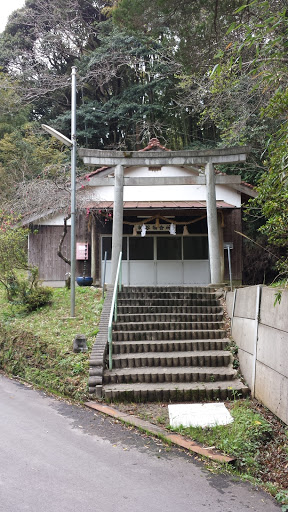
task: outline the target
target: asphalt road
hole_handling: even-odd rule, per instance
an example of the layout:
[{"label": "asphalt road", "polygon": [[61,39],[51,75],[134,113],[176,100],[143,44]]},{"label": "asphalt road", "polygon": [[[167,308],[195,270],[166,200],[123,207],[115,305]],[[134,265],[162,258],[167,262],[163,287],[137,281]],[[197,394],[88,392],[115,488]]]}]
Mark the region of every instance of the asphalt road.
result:
[{"label": "asphalt road", "polygon": [[167,449],[163,444],[88,409],[59,401],[0,375],[0,512],[36,512],[125,512],[247,512],[275,512],[281,509],[268,495],[246,483],[234,481],[228,476],[212,474],[194,457],[175,448]]}]

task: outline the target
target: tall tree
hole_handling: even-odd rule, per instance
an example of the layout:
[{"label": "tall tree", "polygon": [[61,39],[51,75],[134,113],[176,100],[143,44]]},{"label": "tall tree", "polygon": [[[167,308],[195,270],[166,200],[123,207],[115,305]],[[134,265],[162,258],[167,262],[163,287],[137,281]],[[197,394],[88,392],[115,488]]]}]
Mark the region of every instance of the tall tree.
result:
[{"label": "tall tree", "polygon": [[[262,158],[261,162],[264,170],[261,176],[258,188],[258,197],[250,202],[247,212],[251,222],[261,223],[259,230],[261,234],[266,235],[268,242],[278,250],[277,268],[288,276],[288,246],[287,242],[288,198],[287,193],[288,159],[287,139],[288,127],[287,118],[288,96],[288,61],[287,57],[288,43],[288,12],[284,1],[275,2],[255,0],[248,5],[252,15],[249,22],[240,27],[241,31],[241,40],[235,42],[219,52],[219,61],[214,68],[212,76],[216,84],[215,104],[219,105],[219,95],[226,95],[228,91],[236,93],[242,83],[247,83],[246,101],[253,105],[253,100],[257,99],[256,106],[254,103],[255,129],[263,131]],[[239,108],[234,113],[235,123],[231,123],[230,137],[240,136],[247,139],[247,112],[239,115]],[[231,33],[236,32],[239,28],[233,24],[230,29]],[[248,8],[247,4],[242,6],[241,12]],[[251,108],[248,112],[251,117]],[[221,115],[219,110],[217,116]]]}]

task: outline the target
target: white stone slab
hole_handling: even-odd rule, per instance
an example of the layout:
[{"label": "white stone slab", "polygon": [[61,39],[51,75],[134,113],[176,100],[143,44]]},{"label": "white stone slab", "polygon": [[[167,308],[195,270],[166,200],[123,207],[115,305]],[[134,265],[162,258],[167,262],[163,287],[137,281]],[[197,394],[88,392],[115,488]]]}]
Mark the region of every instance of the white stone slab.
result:
[{"label": "white stone slab", "polygon": [[192,426],[209,427],[220,425],[225,425],[233,422],[233,418],[226,407],[224,403],[220,403],[199,404],[178,404],[168,405],[168,408],[170,425],[174,428],[181,426],[186,427]]}]

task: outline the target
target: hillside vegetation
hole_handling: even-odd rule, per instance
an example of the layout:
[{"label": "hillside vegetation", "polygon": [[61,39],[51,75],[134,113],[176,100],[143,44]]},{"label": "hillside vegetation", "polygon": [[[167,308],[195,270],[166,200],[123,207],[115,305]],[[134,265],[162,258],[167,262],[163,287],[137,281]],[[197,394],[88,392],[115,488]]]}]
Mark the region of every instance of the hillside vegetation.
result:
[{"label": "hillside vegetation", "polygon": [[[20,378],[40,388],[61,396],[82,401],[87,399],[88,368],[89,352],[98,331],[98,324],[102,306],[101,292],[93,287],[76,287],[76,318],[70,318],[70,292],[64,288],[54,290],[52,304],[27,314],[21,306],[12,305],[7,302],[3,287],[0,287],[0,367],[6,374]],[[73,340],[76,334],[83,334],[87,336],[88,352],[77,354],[73,352]]]}]

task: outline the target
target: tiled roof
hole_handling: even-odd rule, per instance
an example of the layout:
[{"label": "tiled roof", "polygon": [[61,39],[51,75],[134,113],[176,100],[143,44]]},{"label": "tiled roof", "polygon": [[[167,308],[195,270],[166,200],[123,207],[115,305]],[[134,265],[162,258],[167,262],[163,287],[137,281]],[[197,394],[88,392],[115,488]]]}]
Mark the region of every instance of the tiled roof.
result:
[{"label": "tiled roof", "polygon": [[85,174],[85,179],[87,180],[97,174],[102,172],[103,171],[109,169],[109,167],[105,166],[100,168],[99,168],[86,175]]},{"label": "tiled roof", "polygon": [[[206,209],[206,201],[124,201],[123,206],[124,209],[175,209],[179,208],[183,209]],[[88,208],[103,209],[113,209],[113,201],[101,201],[99,202],[93,202],[89,203]],[[217,208],[221,209],[232,208],[236,208],[235,206],[225,202],[226,201],[216,201]]]}]

